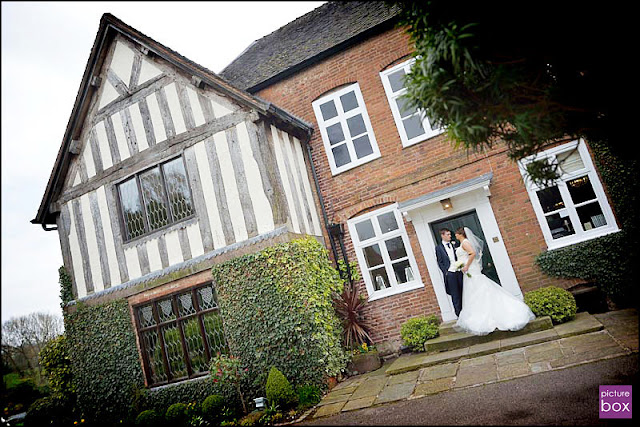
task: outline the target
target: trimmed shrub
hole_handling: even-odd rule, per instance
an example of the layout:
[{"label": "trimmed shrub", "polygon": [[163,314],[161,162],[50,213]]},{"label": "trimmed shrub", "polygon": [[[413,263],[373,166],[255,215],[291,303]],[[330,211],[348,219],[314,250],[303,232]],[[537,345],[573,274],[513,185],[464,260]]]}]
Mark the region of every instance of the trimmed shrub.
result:
[{"label": "trimmed shrub", "polygon": [[341,345],[342,328],[335,312],[331,297],[342,290],[342,282],[337,272],[331,265],[325,248],[315,238],[309,237],[272,246],[259,252],[242,256],[214,266],[212,271],[230,352],[240,358],[248,372],[242,385],[244,396],[264,396],[264,388],[270,367],[276,365],[295,384],[312,384],[322,387],[325,378],[336,375],[346,366],[347,356]]},{"label": "trimmed shrub", "polygon": [[266,397],[270,405],[277,405],[283,408],[289,407],[295,400],[295,395],[292,386],[285,376],[275,367],[275,366],[270,369],[266,384]]},{"label": "trimmed shrub", "polygon": [[24,424],[28,427],[33,426],[51,425],[56,426],[60,426],[69,424],[73,416],[72,412],[72,408],[68,400],[63,399],[58,395],[53,395],[38,399],[30,405],[26,415]]},{"label": "trimmed shrub", "polygon": [[66,335],[62,335],[49,341],[39,353],[39,362],[48,378],[50,388],[52,393],[58,393],[68,398],[75,397],[75,390],[72,381],[71,361],[67,347],[67,340]]},{"label": "trimmed shrub", "polygon": [[296,393],[298,401],[298,407],[302,409],[311,407],[320,401],[322,396],[322,393],[318,386],[310,385],[303,385],[296,388]]},{"label": "trimmed shrub", "polygon": [[218,394],[214,394],[207,397],[202,404],[202,411],[204,418],[212,423],[216,424],[222,420],[222,416],[225,403],[224,397]]},{"label": "trimmed shrub", "polygon": [[179,426],[187,424],[187,416],[186,412],[187,408],[187,405],[183,403],[174,403],[168,408],[165,414],[165,419],[169,425],[174,426]]},{"label": "trimmed shrub", "polygon": [[151,409],[152,410],[147,410],[143,411],[136,417],[135,424],[136,426],[149,427],[155,427],[162,424],[162,418],[156,411]]},{"label": "trimmed shrub", "polygon": [[567,290],[554,286],[548,286],[531,291],[526,293],[524,297],[524,301],[531,309],[536,316],[550,316],[554,324],[564,323],[575,318],[577,307],[574,296]]},{"label": "trimmed shrub", "polygon": [[437,337],[439,334],[439,322],[435,315],[429,316],[421,316],[408,319],[401,327],[401,336],[406,346],[411,346],[414,351],[424,351],[424,345],[427,340]]}]

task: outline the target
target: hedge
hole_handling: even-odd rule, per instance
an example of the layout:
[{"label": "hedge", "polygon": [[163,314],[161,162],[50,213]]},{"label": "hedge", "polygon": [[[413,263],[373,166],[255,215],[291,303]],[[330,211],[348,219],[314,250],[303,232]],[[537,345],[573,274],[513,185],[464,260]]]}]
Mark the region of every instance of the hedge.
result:
[{"label": "hedge", "polygon": [[322,386],[326,377],[335,375],[344,368],[348,357],[341,345],[341,326],[334,309],[331,296],[342,290],[342,282],[337,272],[331,265],[325,248],[315,239],[309,237],[270,247],[259,252],[233,259],[212,268],[227,339],[231,353],[240,358],[248,372],[244,386],[247,390],[245,396],[264,396],[267,375],[271,366],[277,366],[293,385],[306,384]]}]

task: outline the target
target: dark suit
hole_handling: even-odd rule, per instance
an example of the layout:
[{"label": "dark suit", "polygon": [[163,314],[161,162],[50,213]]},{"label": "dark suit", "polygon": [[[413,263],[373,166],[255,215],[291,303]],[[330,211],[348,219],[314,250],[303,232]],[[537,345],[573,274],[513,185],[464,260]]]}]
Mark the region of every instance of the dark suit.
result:
[{"label": "dark suit", "polygon": [[[456,316],[459,316],[462,306],[463,273],[460,271],[452,272],[448,272],[451,262],[446,250],[442,243],[436,244],[436,252],[437,262],[439,267],[443,273],[446,293],[451,296]],[[454,252],[456,247],[453,240],[452,245]]]}]

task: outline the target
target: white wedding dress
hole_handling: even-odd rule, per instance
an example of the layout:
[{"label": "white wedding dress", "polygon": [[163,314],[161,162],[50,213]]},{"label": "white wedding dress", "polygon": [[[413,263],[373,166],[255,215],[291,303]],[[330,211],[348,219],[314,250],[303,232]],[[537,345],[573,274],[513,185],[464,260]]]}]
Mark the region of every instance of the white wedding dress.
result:
[{"label": "white wedding dress", "polygon": [[[463,273],[462,309],[454,329],[463,332],[475,335],[487,335],[496,329],[506,331],[516,331],[525,327],[535,316],[528,306],[522,301],[508,292],[504,288],[481,273],[481,264],[474,258],[468,270],[471,277]],[[461,244],[455,251],[459,261],[467,261],[469,256]]]}]

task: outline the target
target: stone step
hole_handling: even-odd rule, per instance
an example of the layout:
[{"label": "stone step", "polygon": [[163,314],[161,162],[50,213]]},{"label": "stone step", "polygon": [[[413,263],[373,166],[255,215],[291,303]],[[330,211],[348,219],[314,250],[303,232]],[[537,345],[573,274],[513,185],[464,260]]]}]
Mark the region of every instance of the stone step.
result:
[{"label": "stone step", "polygon": [[[555,340],[562,338],[594,332],[601,330],[605,327],[593,316],[587,312],[577,313],[575,320],[554,326],[550,329],[532,330],[518,335],[514,332],[506,332],[494,335],[495,339],[488,341],[471,344],[465,347],[430,353],[415,353],[403,355],[396,359],[385,371],[385,375],[390,376],[420,369],[430,366],[453,362],[463,359],[471,358]],[[540,320],[536,319],[530,323],[539,322],[538,326],[532,326],[532,328],[549,326],[547,320]]]},{"label": "stone step", "polygon": [[443,334],[441,329],[441,334],[439,337],[426,341],[425,346],[425,352],[430,353],[452,350],[493,341],[545,330],[553,328],[553,324],[549,316],[541,316],[531,321],[522,329],[518,331],[495,331],[487,335],[481,336],[473,335],[462,332],[457,332],[452,328],[455,323],[445,325]]}]

